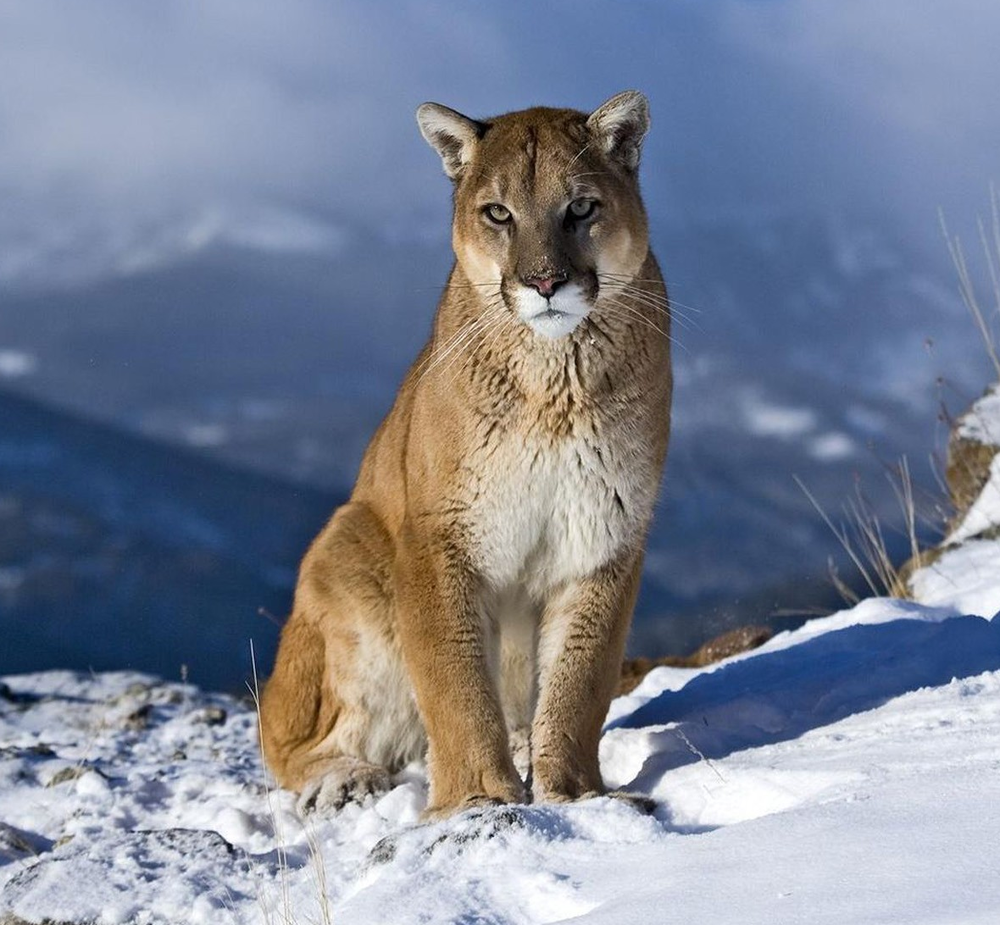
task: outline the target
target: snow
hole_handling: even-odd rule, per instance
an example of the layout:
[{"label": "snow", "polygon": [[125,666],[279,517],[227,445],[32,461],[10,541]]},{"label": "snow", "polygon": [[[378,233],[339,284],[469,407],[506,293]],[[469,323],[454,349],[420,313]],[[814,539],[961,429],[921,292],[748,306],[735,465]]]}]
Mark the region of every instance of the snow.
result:
[{"label": "snow", "polygon": [[1000,917],[1000,883],[994,875],[1000,816],[991,809],[1000,795],[1000,622],[966,615],[941,593],[937,606],[878,598],[774,638],[762,648],[701,670],[657,668],[630,696],[615,700],[601,747],[602,767],[610,784],[651,794],[658,804],[651,817],[609,797],[571,805],[533,805],[468,812],[444,823],[420,824],[427,786],[422,766],[407,768],[390,793],[326,818],[296,816],[292,795],[270,789],[257,750],[254,710],[233,698],[130,673],[80,674],[56,672],[7,677],[0,704],[0,910],[29,922],[164,923],[170,922],[503,923],[662,921],[976,923]]},{"label": "snow", "polygon": [[1000,385],[994,385],[960,419],[957,426],[957,432],[959,437],[991,446],[1000,446]]},{"label": "snow", "polygon": [[1000,527],[1000,453],[991,462],[988,482],[984,489],[970,507],[961,522],[946,540],[946,545],[958,544],[994,528]]},{"label": "snow", "polygon": [[[256,744],[256,715],[248,702],[126,671],[91,675],[59,671],[7,677],[0,682],[0,924],[154,925],[159,922],[364,925],[578,923],[691,922],[972,925],[1000,922],[1000,878],[996,878],[996,848],[1000,839],[1000,604],[1000,539],[952,538],[934,562],[912,575],[913,601],[875,598],[775,637],[759,649],[701,669],[657,669],[611,706],[601,744],[601,766],[609,786],[653,796],[657,809],[649,816],[614,798],[473,810],[433,825],[419,821],[426,799],[426,772],[419,762],[398,775],[390,792],[326,817],[296,815],[294,796],[271,787]],[[1000,490],[1000,467],[996,467],[969,520]]]},{"label": "snow", "polygon": [[946,550],[938,561],[918,571],[910,581],[916,596],[930,604],[946,601],[955,603],[964,612],[990,618],[1000,611],[1000,542],[986,540],[971,540],[960,547]]}]

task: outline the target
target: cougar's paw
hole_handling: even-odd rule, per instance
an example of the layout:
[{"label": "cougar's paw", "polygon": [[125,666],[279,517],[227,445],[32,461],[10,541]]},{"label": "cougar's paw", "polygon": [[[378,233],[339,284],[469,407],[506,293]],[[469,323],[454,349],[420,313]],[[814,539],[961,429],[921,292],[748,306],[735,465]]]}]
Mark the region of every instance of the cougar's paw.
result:
[{"label": "cougar's paw", "polygon": [[382,794],[391,788],[391,779],[388,771],[383,767],[347,757],[333,760],[324,768],[323,772],[306,783],[295,806],[300,815],[316,812],[326,814],[338,811],[350,802],[362,803],[367,796]]}]

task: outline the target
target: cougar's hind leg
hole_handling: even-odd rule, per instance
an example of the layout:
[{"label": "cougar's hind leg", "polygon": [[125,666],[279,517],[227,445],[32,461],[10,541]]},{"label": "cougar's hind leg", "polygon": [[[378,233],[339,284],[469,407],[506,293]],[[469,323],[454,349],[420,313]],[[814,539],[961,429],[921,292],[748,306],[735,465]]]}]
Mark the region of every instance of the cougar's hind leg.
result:
[{"label": "cougar's hind leg", "polygon": [[335,724],[339,710],[332,691],[325,682],[325,644],[321,633],[300,611],[294,611],[282,631],[273,671],[267,682],[259,702],[262,757],[279,784],[290,789],[299,790],[308,775],[309,753]]},{"label": "cougar's hind leg", "polygon": [[366,506],[351,503],[338,511],[307,553],[300,571],[293,613],[282,633],[274,669],[260,702],[263,756],[280,784],[301,794],[300,809],[330,810],[389,788],[391,772],[423,753],[424,739],[392,627],[391,538]]}]

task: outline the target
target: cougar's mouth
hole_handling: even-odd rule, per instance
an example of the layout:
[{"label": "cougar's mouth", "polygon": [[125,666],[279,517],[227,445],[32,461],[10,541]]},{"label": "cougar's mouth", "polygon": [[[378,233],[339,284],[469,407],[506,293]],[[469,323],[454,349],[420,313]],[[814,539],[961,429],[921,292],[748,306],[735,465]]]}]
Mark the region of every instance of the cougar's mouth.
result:
[{"label": "cougar's mouth", "polygon": [[538,334],[553,339],[565,336],[572,332],[590,311],[590,306],[584,296],[582,288],[578,284],[572,283],[560,289],[549,298],[545,298],[535,291],[526,288],[518,293],[517,308],[520,318]]}]

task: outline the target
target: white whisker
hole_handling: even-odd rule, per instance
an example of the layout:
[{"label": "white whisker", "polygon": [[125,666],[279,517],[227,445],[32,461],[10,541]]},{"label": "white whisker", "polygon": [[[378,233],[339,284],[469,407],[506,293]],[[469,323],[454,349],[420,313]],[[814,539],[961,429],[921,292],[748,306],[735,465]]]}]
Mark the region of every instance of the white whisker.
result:
[{"label": "white whisker", "polygon": [[613,317],[628,324],[637,323],[653,331],[666,339],[672,344],[687,352],[687,348],[667,330],[660,327],[654,323],[633,306],[613,299],[602,304],[601,308],[609,317]]},{"label": "white whisker", "polygon": [[[497,315],[483,320],[482,324],[478,327],[473,337],[469,338],[463,345],[463,349],[454,354],[447,364],[441,367],[439,374],[443,376],[448,370],[453,370],[451,378],[453,380],[465,370],[469,363],[483,346],[489,336],[501,328],[508,319],[506,313],[502,312]],[[456,369],[455,363],[462,360]]]}]

